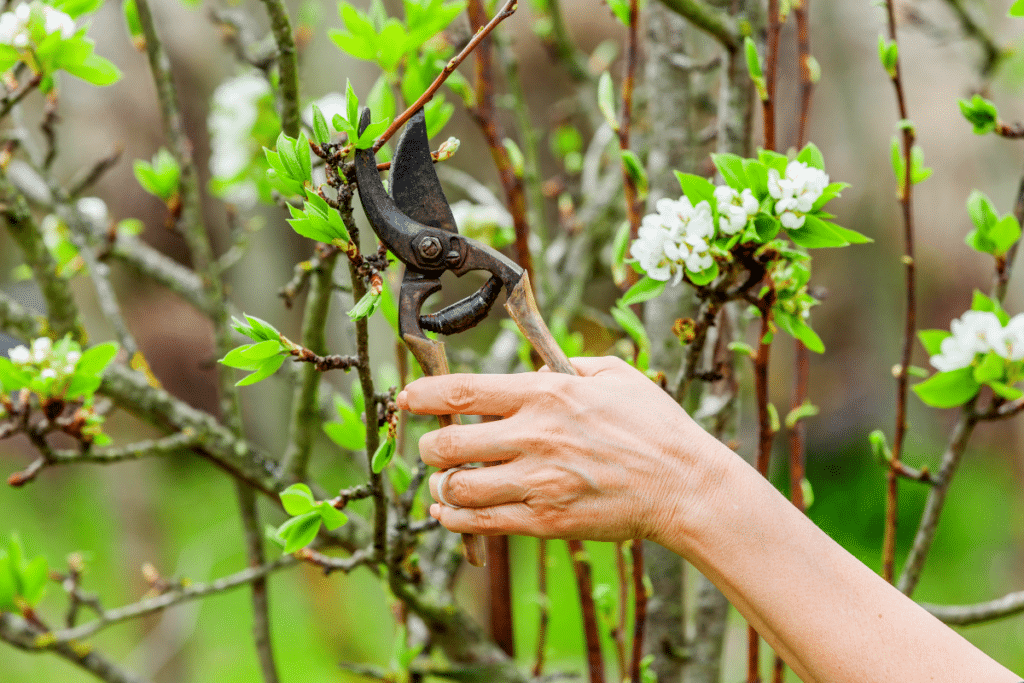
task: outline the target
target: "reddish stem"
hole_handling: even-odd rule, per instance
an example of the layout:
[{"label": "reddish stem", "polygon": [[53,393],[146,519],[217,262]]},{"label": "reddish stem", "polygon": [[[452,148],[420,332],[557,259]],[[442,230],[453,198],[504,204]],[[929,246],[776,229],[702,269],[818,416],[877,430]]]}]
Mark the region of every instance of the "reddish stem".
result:
[{"label": "reddish stem", "polygon": [[590,683],[604,683],[605,679],[604,668],[595,606],[593,598],[593,588],[591,566],[582,541],[578,540],[567,540],[567,544],[575,573],[581,606]]},{"label": "reddish stem", "polygon": [[646,584],[644,580],[644,566],[643,541],[635,538],[630,545],[633,573],[634,607],[634,627],[632,659],[630,673],[630,680],[634,683],[641,683],[641,662],[643,655],[644,630],[646,622],[648,594]]}]

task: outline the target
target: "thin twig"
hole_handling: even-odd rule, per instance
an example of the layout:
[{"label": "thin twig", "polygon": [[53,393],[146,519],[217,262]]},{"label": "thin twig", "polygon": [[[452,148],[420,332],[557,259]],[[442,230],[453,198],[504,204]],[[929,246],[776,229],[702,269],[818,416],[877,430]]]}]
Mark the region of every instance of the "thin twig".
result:
[{"label": "thin twig", "polygon": [[709,4],[704,0],[663,0],[663,4],[689,21],[699,29],[709,34],[717,40],[723,47],[732,52],[736,51],[739,47],[741,36],[735,20],[729,13]]},{"label": "thin twig", "polygon": [[604,683],[605,679],[604,666],[593,593],[592,572],[588,554],[585,549],[583,542],[579,540],[567,540],[567,544],[574,570],[579,594],[586,647],[589,678],[590,683]]},{"label": "thin twig", "polygon": [[547,644],[547,635],[550,611],[549,599],[547,589],[547,570],[548,566],[547,551],[547,539],[538,539],[538,561],[537,565],[538,577],[538,609],[539,607],[537,646],[535,662],[532,673],[535,678],[539,678],[542,674],[545,658],[545,652]]},{"label": "thin twig", "polygon": [[[909,374],[914,346],[916,325],[916,277],[915,273],[912,169],[911,154],[915,139],[913,127],[905,126],[902,130],[902,154],[904,161],[904,176],[899,181],[901,185],[898,195],[902,211],[904,240],[905,288],[905,316],[903,340],[903,347],[897,379],[896,414],[892,465],[887,474],[886,513],[882,560],[882,576],[891,583],[895,574],[895,550],[897,522],[898,475],[896,465],[900,464],[907,427],[907,404],[909,381]],[[901,59],[898,55],[891,77],[897,102],[900,120],[908,120],[909,116],[901,73]],[[897,34],[894,1],[886,0],[889,40],[897,42]]]},{"label": "thin twig", "polygon": [[299,108],[300,107],[297,53],[294,37],[287,9],[281,0],[262,0],[270,19],[271,28],[278,51],[277,58],[280,94],[279,101],[283,133],[293,138],[298,137],[301,123]]},{"label": "thin twig", "polygon": [[427,103],[450,75],[491,31],[501,22],[514,14],[517,8],[518,0],[507,0],[502,8],[485,26],[480,29],[461,51],[449,61],[425,92],[411,105],[403,113],[398,116],[377,140],[372,149],[375,153],[404,125],[407,120]]},{"label": "thin twig", "polygon": [[643,657],[644,643],[644,634],[647,616],[648,588],[645,578],[643,544],[643,540],[635,539],[630,542],[630,549],[632,561],[632,569],[634,600],[634,621],[632,659],[630,669],[630,679],[632,683],[641,683],[641,661]]}]

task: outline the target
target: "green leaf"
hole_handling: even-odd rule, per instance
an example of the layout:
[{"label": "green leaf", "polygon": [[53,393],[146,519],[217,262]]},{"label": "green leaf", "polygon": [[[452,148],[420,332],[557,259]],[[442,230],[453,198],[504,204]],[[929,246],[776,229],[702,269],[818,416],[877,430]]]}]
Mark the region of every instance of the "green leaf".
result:
[{"label": "green leaf", "polygon": [[821,248],[846,246],[850,243],[826,222],[814,215],[806,215],[803,227],[796,229],[787,229],[787,234],[794,243],[805,248]]},{"label": "green leaf", "polygon": [[365,448],[366,428],[356,410],[344,401],[340,395],[336,395],[334,403],[340,418],[341,422],[331,422],[324,424],[323,428],[328,437],[339,446],[349,451],[358,451]]},{"label": "green leaf", "polygon": [[616,321],[623,329],[634,341],[641,350],[650,350],[650,342],[649,337],[641,321],[631,309],[617,306],[611,309],[611,314]]},{"label": "green leaf", "polygon": [[255,370],[262,365],[264,359],[250,359],[242,354],[246,351],[257,344],[250,344],[238,347],[228,352],[225,357],[219,360],[220,363],[228,367],[245,370]]},{"label": "green leaf", "polygon": [[774,318],[779,327],[796,339],[800,340],[810,350],[816,353],[824,353],[824,344],[818,335],[804,321],[801,317],[789,313],[776,308]]},{"label": "green leaf", "polygon": [[247,346],[240,350],[240,355],[247,360],[262,361],[278,353],[283,350],[282,344],[276,340],[268,340]]},{"label": "green leaf", "polygon": [[824,157],[818,147],[812,143],[808,142],[798,155],[797,160],[819,170],[825,171]]},{"label": "green leaf", "polygon": [[525,158],[521,149],[511,138],[504,138],[501,143],[506,152],[513,173],[517,178],[522,178],[525,172]]},{"label": "green leaf", "polygon": [[763,244],[775,239],[782,227],[780,220],[772,216],[765,214],[758,214],[754,219],[754,226],[758,239]]},{"label": "green leaf", "polygon": [[75,369],[76,374],[97,376],[101,375],[114,358],[119,350],[118,344],[111,342],[101,344],[97,345],[85,351],[77,362]]},{"label": "green leaf", "polygon": [[982,135],[992,132],[996,129],[998,121],[998,110],[992,102],[976,94],[970,101],[962,99],[958,101],[959,107],[963,116],[972,124],[973,132],[977,135]]},{"label": "green leaf", "polygon": [[882,463],[886,463],[892,461],[892,454],[884,432],[880,429],[876,429],[869,434],[868,438],[874,455],[877,460]]},{"label": "green leaf", "polygon": [[598,85],[598,106],[604,118],[613,131],[619,131],[619,123],[616,114],[616,109],[612,79],[609,73],[605,70],[600,77]]},{"label": "green leaf", "polygon": [[616,304],[619,307],[626,307],[645,302],[657,297],[663,292],[668,282],[656,280],[648,276],[644,276],[630,288]]},{"label": "green leaf", "polygon": [[315,538],[320,528],[322,519],[319,513],[314,510],[288,520],[278,528],[277,533],[285,542],[285,553],[293,553],[309,545]]},{"label": "green leaf", "polygon": [[272,325],[265,321],[254,316],[243,314],[253,334],[242,333],[256,341],[271,340],[280,340],[281,335]]},{"label": "green leaf", "polygon": [[425,116],[427,127],[428,138],[432,138],[438,134],[444,127],[453,115],[455,110],[454,106],[441,96],[435,96],[424,108]]},{"label": "green leaf", "polygon": [[331,138],[331,133],[326,120],[322,112],[316,104],[312,104],[313,128],[314,138],[318,144],[323,145],[329,143]]},{"label": "green leaf", "polygon": [[928,179],[933,173],[932,169],[924,166],[924,156],[923,149],[918,145],[914,145],[911,150],[911,184],[918,184]]},{"label": "green leaf", "polygon": [[711,283],[719,276],[719,268],[717,262],[713,262],[712,266],[705,270],[698,273],[693,272],[688,269],[686,271],[687,276],[694,286],[703,286]]},{"label": "green leaf", "polygon": [[289,515],[294,516],[301,515],[313,509],[316,504],[316,501],[310,489],[306,484],[300,483],[296,483],[287,488],[279,494],[280,499],[285,510]]},{"label": "green leaf", "polygon": [[701,201],[708,201],[713,207],[715,204],[714,193],[715,187],[708,179],[697,175],[674,171],[683,193],[695,207]]},{"label": "green leaf", "polygon": [[0,612],[17,610],[15,599],[18,593],[10,560],[5,551],[0,550]]},{"label": "green leaf", "polygon": [[720,154],[712,154],[711,157],[726,183],[735,190],[740,191],[748,186],[748,182],[744,168],[743,159],[737,155],[729,153],[724,153]]},{"label": "green leaf", "polygon": [[975,290],[972,299],[972,310],[982,311],[995,313],[1003,326],[1007,324],[1009,320],[1009,316],[998,301],[989,297],[980,291]]},{"label": "green leaf", "polygon": [[1021,238],[1021,228],[1016,218],[1013,214],[1007,214],[994,225],[988,232],[988,237],[994,246],[993,254],[998,257],[1005,255],[1010,248]]},{"label": "green leaf", "polygon": [[359,100],[351,83],[350,79],[346,79],[346,112],[347,120],[358,135],[359,117]]},{"label": "green leaf", "polygon": [[30,606],[36,606],[43,596],[48,580],[48,569],[45,557],[40,555],[22,566],[20,572],[21,584],[21,595]]},{"label": "green leaf", "polygon": [[820,409],[805,399],[802,404],[792,409],[788,412],[784,422],[787,429],[793,429],[799,421],[805,418],[814,416],[820,413]]},{"label": "green leaf", "polygon": [[347,313],[352,321],[355,321],[371,316],[377,308],[380,302],[381,294],[368,291],[353,308]]},{"label": "green leaf", "polygon": [[922,330],[918,331],[918,337],[930,357],[941,353],[941,342],[952,335],[951,331],[938,329],[931,329],[929,330]]},{"label": "green leaf", "polygon": [[763,78],[763,72],[757,46],[751,38],[747,36],[744,41],[745,55],[749,73],[752,78]]},{"label": "green leaf", "polygon": [[[302,167],[298,156],[297,156],[293,139],[288,137],[283,132],[279,134],[276,143],[276,150],[281,162],[280,168],[271,163],[280,174],[283,171],[285,177],[295,181],[301,182],[303,178]],[[270,161],[269,154],[268,161]]]},{"label": "green leaf", "polygon": [[767,180],[768,180],[767,167],[762,162],[751,159],[743,159],[743,168],[749,184],[750,189],[759,202],[769,196]]},{"label": "green leaf", "polygon": [[413,472],[411,468],[407,462],[401,458],[396,458],[392,460],[392,465],[388,470],[389,478],[396,494],[401,495],[407,491],[412,482]]},{"label": "green leaf", "polygon": [[126,25],[134,42],[138,43],[140,40],[144,41],[143,32],[138,14],[137,6],[135,0],[123,0],[122,10]]},{"label": "green leaf", "polygon": [[1016,400],[1024,397],[1024,391],[999,381],[990,381],[986,383],[992,390],[997,395],[1007,400]]},{"label": "green leaf", "polygon": [[76,19],[82,15],[94,12],[102,6],[104,0],[56,0],[50,3],[53,7],[62,11],[69,15],[72,19]]},{"label": "green leaf", "polygon": [[286,355],[277,355],[263,361],[256,371],[237,382],[235,386],[247,386],[263,380],[275,373],[279,369],[286,359]]},{"label": "green leaf", "polygon": [[640,199],[645,199],[648,193],[649,185],[646,172],[636,153],[629,149],[620,151],[620,156],[627,175],[634,184]]},{"label": "green leaf", "polygon": [[86,59],[77,64],[65,64],[61,67],[70,74],[97,86],[108,86],[121,79],[121,71],[110,61],[95,54],[90,54]]},{"label": "green leaf", "polygon": [[949,408],[959,406],[972,399],[980,389],[980,385],[973,378],[973,368],[968,367],[946,372],[938,372],[928,379],[912,387],[922,401],[930,406],[938,408]]},{"label": "green leaf", "polygon": [[630,25],[630,4],[629,0],[608,0],[607,4],[615,16],[623,25],[628,26]]},{"label": "green leaf", "polygon": [[31,381],[31,375],[17,366],[6,356],[0,356],[0,391],[7,394],[14,392],[28,385]]},{"label": "green leaf", "polygon": [[983,193],[975,189],[969,197],[967,201],[967,210],[975,227],[984,234],[998,222],[998,216],[990,199]]},{"label": "green leaf", "polygon": [[382,74],[378,79],[371,90],[366,99],[366,104],[370,109],[374,116],[383,119],[392,120],[395,116],[397,112],[397,107],[395,98],[387,76],[386,74]]},{"label": "green leaf", "polygon": [[316,510],[327,529],[332,531],[344,525],[347,521],[347,516],[341,511],[333,507],[329,501],[322,501],[316,504]]},{"label": "green leaf", "polygon": [[833,199],[839,197],[844,189],[850,187],[850,183],[838,182],[834,182],[826,186],[818,200],[814,204],[812,208],[812,212],[817,212],[827,203]]},{"label": "green leaf", "polygon": [[989,352],[984,355],[979,363],[973,367],[973,377],[976,383],[982,384],[1002,378],[1005,373],[1005,360],[994,352]]},{"label": "green leaf", "polygon": [[394,439],[388,438],[383,441],[379,446],[372,457],[371,464],[372,471],[377,475],[391,462],[396,450],[396,444]]},{"label": "green leaf", "polygon": [[888,40],[884,35],[879,34],[878,49],[879,59],[881,64],[891,78],[896,78],[896,68],[898,60],[898,47],[896,42]]},{"label": "green leaf", "polygon": [[1008,12],[1008,17],[1024,17],[1024,0],[1016,0],[1010,8]]}]

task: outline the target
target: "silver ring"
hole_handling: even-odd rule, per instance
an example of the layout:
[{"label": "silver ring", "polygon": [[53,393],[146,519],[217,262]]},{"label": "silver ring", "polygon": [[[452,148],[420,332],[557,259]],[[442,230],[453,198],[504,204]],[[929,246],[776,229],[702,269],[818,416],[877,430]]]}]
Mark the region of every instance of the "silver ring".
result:
[{"label": "silver ring", "polygon": [[447,500],[444,491],[445,484],[447,483],[448,479],[454,472],[473,468],[467,465],[461,465],[443,471],[437,487],[438,497],[438,502],[453,509],[459,509],[463,507],[452,503]]}]

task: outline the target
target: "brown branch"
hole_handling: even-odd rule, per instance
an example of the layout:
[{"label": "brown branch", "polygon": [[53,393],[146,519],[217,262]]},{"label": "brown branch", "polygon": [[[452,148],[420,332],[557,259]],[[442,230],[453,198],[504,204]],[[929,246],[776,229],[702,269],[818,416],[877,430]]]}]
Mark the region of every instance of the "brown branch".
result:
[{"label": "brown branch", "polygon": [[401,127],[409,118],[430,101],[436,92],[450,75],[497,25],[514,14],[517,8],[518,0],[506,0],[504,6],[486,25],[482,27],[459,53],[449,61],[441,72],[423,94],[399,116],[392,123],[377,140],[372,149],[376,153]]},{"label": "brown branch", "polygon": [[[902,212],[904,232],[905,294],[905,317],[902,353],[897,378],[896,415],[892,465],[887,474],[886,514],[882,558],[882,576],[891,583],[895,574],[895,550],[898,508],[898,469],[907,428],[907,407],[909,380],[909,369],[911,365],[916,327],[916,281],[914,255],[914,237],[912,175],[911,152],[916,138],[912,127],[907,126],[902,128],[902,153],[904,161],[904,177],[900,180],[901,186],[898,194]],[[908,120],[909,116],[901,73],[901,58],[898,56],[892,72],[892,79],[900,120]],[[888,0],[886,4],[889,40],[897,42],[897,35],[894,0]]]},{"label": "brown branch", "polygon": [[578,588],[587,654],[588,671],[590,683],[604,683],[605,679],[604,666],[593,593],[592,573],[588,554],[581,540],[566,540],[572,562]]},{"label": "brown branch", "polygon": [[630,679],[632,683],[641,683],[641,661],[643,656],[644,632],[646,624],[648,596],[648,588],[645,579],[643,541],[635,538],[630,544],[634,598],[634,623],[632,659],[630,669]]},{"label": "brown branch", "polygon": [[800,108],[797,149],[802,149],[807,139],[811,105],[814,86],[811,64],[812,56],[810,46],[809,4],[812,0],[803,0],[794,6],[793,10],[797,29],[798,50],[800,66]]},{"label": "brown branch", "polygon": [[776,150],[776,98],[779,44],[782,25],[780,14],[779,0],[768,0],[768,15],[767,38],[764,76],[766,97],[762,100],[763,107],[765,146],[767,150]]},{"label": "brown branch", "polygon": [[[625,73],[622,84],[622,108],[617,133],[621,152],[630,151],[630,137],[633,114],[633,97],[638,63],[639,41],[638,35],[639,27],[639,6],[637,0],[630,0],[625,65]],[[627,217],[630,223],[631,238],[636,240],[643,215],[642,200],[635,181],[630,174],[624,161],[622,169]],[[628,286],[636,277],[635,272],[630,269]]]},{"label": "brown branch", "polygon": [[[491,41],[481,39],[477,41],[478,48],[475,57],[475,77],[476,105],[471,112],[486,140],[499,175],[504,192],[506,205],[513,219],[516,259],[533,282],[534,278],[532,259],[529,249],[530,226],[528,221],[526,195],[522,179],[513,167],[509,154],[503,143],[505,136],[498,118],[495,99]],[[468,13],[471,27],[479,37],[487,32],[487,27],[495,21],[485,24],[486,12],[482,0],[469,0]]]}]

